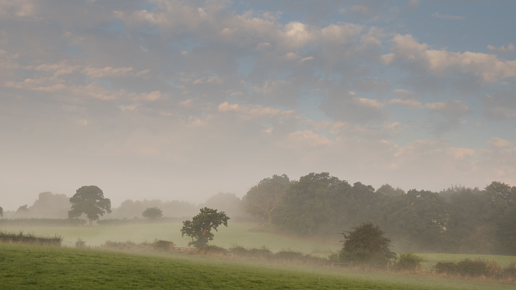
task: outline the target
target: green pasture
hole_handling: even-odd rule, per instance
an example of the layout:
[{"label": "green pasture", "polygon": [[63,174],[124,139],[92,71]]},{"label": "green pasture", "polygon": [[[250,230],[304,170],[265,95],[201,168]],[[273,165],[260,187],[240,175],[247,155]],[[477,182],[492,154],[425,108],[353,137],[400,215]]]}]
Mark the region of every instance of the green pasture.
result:
[{"label": "green pasture", "polygon": [[305,266],[254,264],[229,260],[171,254],[163,254],[159,257],[148,255],[135,255],[94,250],[18,245],[0,244],[0,288],[7,289],[158,289],[514,289],[514,285],[506,285],[483,281],[440,279],[414,275],[400,275],[378,272],[368,272],[337,268],[320,268]]},{"label": "green pasture", "polygon": [[[0,230],[17,233],[21,231],[25,233],[29,233],[41,236],[53,236],[57,235],[63,237],[63,246],[74,247],[76,242],[79,238],[86,242],[86,246],[98,246],[105,243],[106,240],[122,242],[131,241],[137,243],[146,242],[152,242],[156,239],[168,240],[173,241],[178,247],[187,247],[190,238],[181,236],[180,229],[183,223],[150,223],[148,224],[120,225],[61,227],[15,227],[1,226]],[[252,230],[257,226],[253,224],[233,223],[229,223],[229,227],[219,227],[219,232],[214,232],[215,236],[213,241],[210,244],[226,248],[236,245],[259,248],[265,246],[274,252],[284,249],[289,249],[303,252],[304,253],[327,253],[331,251],[337,251],[341,246],[338,239],[331,241],[298,238],[300,237],[279,234],[259,232]]]}]

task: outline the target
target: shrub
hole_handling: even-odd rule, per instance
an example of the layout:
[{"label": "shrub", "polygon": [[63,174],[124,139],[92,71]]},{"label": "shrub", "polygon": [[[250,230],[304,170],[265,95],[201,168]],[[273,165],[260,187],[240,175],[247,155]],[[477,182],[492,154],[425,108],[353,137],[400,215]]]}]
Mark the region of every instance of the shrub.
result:
[{"label": "shrub", "polygon": [[78,248],[85,248],[86,246],[85,240],[84,242],[82,239],[78,238],[75,244],[75,247]]},{"label": "shrub", "polygon": [[246,256],[248,254],[248,250],[245,247],[236,245],[234,246],[233,246],[229,249],[230,253],[231,253],[235,255],[242,256]]},{"label": "shrub", "polygon": [[342,233],[345,239],[343,242],[344,244],[339,256],[342,262],[358,265],[365,264],[378,267],[384,267],[388,265],[389,260],[395,258],[396,254],[390,250],[390,239],[384,237],[384,232],[377,226],[375,226],[371,223],[366,223],[354,228],[352,232]]},{"label": "shrub", "polygon": [[469,276],[473,277],[482,276],[487,276],[487,262],[482,260],[477,260],[465,259],[458,262],[457,265],[459,272],[462,276]]},{"label": "shrub", "polygon": [[420,264],[423,260],[423,258],[414,254],[410,253],[401,253],[398,258],[394,265],[395,270],[406,271],[416,271]]},{"label": "shrub", "polygon": [[248,255],[253,257],[264,258],[271,258],[273,257],[273,253],[267,248],[265,246],[261,248],[253,248],[248,250]]},{"label": "shrub", "polygon": [[512,262],[512,263],[501,271],[500,276],[503,278],[516,278],[516,263],[514,262]]},{"label": "shrub", "polygon": [[449,262],[440,262],[436,264],[435,268],[438,273],[443,273],[455,275],[455,274],[459,274],[462,276],[478,277],[480,276],[491,277],[495,277],[499,276],[502,271],[500,266],[496,262],[492,261],[488,261],[477,259],[478,260],[464,259],[457,263]]},{"label": "shrub", "polygon": [[301,261],[306,260],[306,256],[302,253],[297,251],[287,250],[282,250],[274,254],[274,258],[276,259],[283,260],[291,261],[293,260],[297,260]]},{"label": "shrub", "polygon": [[152,245],[153,249],[160,251],[170,251],[174,250],[175,246],[175,245],[172,241],[162,240],[158,240],[156,239]]},{"label": "shrub", "polygon": [[32,244],[38,245],[55,246],[61,246],[62,237],[56,235],[55,237],[41,237],[31,234],[24,234],[21,231],[19,234],[11,233],[4,232],[0,231],[0,242],[5,243],[9,243]]},{"label": "shrub", "polygon": [[163,214],[162,210],[156,207],[150,207],[146,209],[142,214],[143,217],[151,219],[158,219],[162,217],[163,215]]},{"label": "shrub", "polygon": [[437,273],[446,274],[450,274],[454,275],[459,273],[458,268],[456,264],[452,262],[438,262],[434,267]]}]

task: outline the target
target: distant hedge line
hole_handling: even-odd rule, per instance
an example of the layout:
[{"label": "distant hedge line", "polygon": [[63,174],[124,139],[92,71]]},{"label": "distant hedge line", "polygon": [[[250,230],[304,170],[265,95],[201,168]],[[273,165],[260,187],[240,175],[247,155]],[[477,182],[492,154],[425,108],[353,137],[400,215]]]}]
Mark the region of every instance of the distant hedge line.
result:
[{"label": "distant hedge line", "polygon": [[31,234],[25,234],[21,231],[19,234],[0,231],[0,242],[3,243],[27,244],[31,244],[51,246],[61,246],[62,237],[58,236],[52,237],[42,237]]},{"label": "distant hedge line", "polygon": [[0,226],[74,226],[85,225],[87,221],[83,219],[60,219],[31,218],[27,219],[0,219]]}]

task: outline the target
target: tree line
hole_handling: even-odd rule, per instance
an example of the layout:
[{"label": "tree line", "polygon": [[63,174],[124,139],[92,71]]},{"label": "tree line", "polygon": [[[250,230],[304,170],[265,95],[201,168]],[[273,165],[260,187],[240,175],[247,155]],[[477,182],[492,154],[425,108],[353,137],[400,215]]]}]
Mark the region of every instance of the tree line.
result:
[{"label": "tree line", "polygon": [[[250,189],[241,199],[231,193],[219,193],[211,197],[204,204],[196,205],[182,201],[163,202],[158,200],[148,201],[125,200],[121,206],[112,212],[109,199],[105,199],[101,190],[95,186],[86,186],[79,188],[73,197],[69,198],[61,194],[41,193],[32,207],[22,206],[14,213],[14,217],[33,217],[34,213],[45,214],[59,214],[59,218],[80,216],[86,212],[80,205],[90,196],[95,196],[100,204],[87,218],[91,221],[97,219],[104,214],[109,218],[125,218],[142,217],[143,212],[155,210],[157,215],[147,212],[143,217],[163,216],[190,217],[201,208],[207,207],[223,211],[232,218],[245,217],[246,213],[263,220],[265,227],[306,236],[322,236],[335,237],[352,228],[364,223],[372,223],[380,226],[392,240],[395,247],[403,251],[429,251],[463,253],[507,254],[516,255],[516,187],[494,181],[483,189],[454,186],[439,192],[412,189],[407,192],[386,184],[375,190],[372,186],[357,182],[352,185],[326,172],[308,174],[296,180],[290,180],[287,175],[276,175],[263,179]],[[0,207],[0,216],[6,213]],[[82,194],[91,190],[94,194]]]},{"label": "tree line", "polygon": [[276,175],[262,180],[248,191],[242,200],[244,208],[249,212],[263,218],[266,226],[306,236],[331,236],[340,234],[344,230],[369,222],[380,226],[392,240],[395,247],[405,251],[430,251],[464,253],[483,253],[516,255],[516,188],[500,182],[493,182],[483,189],[454,186],[440,192],[413,189],[407,192],[386,184],[375,190],[372,186],[357,182],[352,185],[345,181],[324,172],[305,175],[298,180],[291,181],[286,175]]}]

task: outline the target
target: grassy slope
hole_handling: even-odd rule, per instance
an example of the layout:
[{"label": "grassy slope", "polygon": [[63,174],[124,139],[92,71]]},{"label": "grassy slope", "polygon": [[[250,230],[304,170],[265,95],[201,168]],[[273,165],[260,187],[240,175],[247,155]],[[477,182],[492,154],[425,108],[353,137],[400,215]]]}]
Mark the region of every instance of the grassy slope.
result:
[{"label": "grassy slope", "polygon": [[362,272],[355,272],[344,269],[325,269],[302,266],[267,266],[213,259],[190,258],[185,256],[169,255],[162,257],[146,256],[88,250],[0,244],[0,274],[1,288],[8,289],[38,288],[91,289],[133,288],[144,289],[148,288],[165,289],[284,289],[513,289],[513,286],[471,281],[460,281],[440,279],[434,280],[427,277],[389,275],[380,273]]}]

